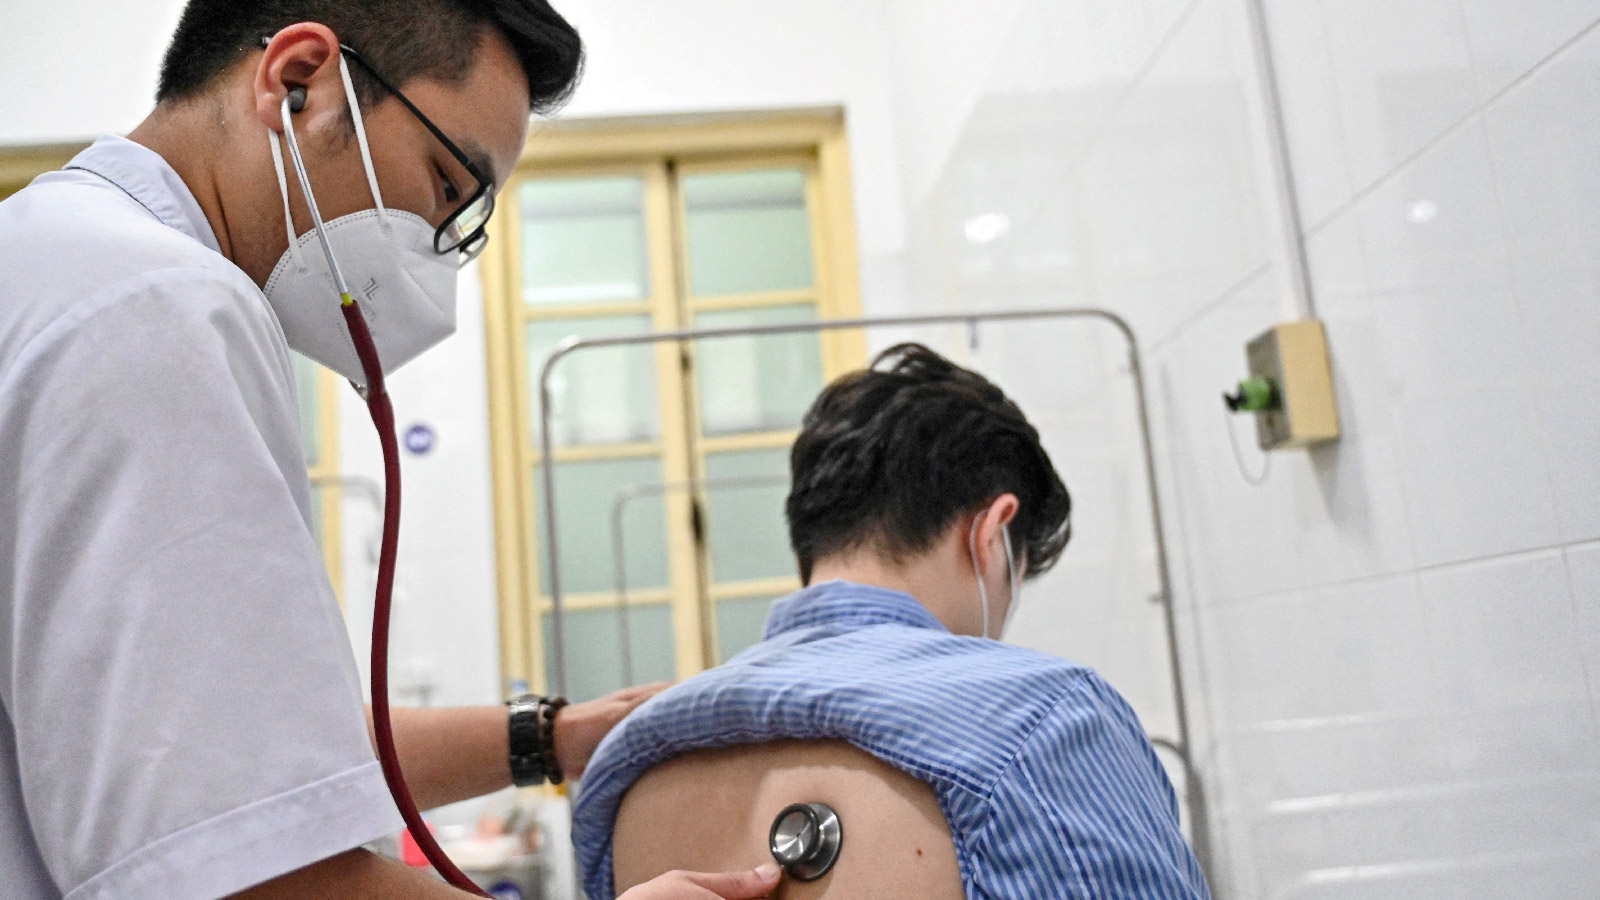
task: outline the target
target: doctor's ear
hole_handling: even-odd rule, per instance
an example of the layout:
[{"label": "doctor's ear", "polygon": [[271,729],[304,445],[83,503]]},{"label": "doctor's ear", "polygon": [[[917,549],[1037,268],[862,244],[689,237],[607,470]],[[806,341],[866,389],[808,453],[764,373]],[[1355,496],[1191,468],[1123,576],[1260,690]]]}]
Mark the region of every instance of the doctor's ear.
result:
[{"label": "doctor's ear", "polygon": [[[299,114],[308,108],[311,91],[324,92],[329,99],[343,91],[339,73],[340,53],[338,38],[331,29],[319,23],[303,22],[284,27],[267,40],[251,76],[254,107],[258,118],[268,129],[283,132],[282,107],[287,97],[291,113]],[[327,113],[337,113],[330,102]]]}]

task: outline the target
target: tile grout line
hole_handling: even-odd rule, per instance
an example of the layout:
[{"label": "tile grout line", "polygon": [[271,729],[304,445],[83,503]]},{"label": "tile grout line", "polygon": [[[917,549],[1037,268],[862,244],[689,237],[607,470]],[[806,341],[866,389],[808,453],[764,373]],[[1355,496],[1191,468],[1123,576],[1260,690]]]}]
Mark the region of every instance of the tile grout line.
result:
[{"label": "tile grout line", "polygon": [[1391,170],[1358,190],[1349,198],[1307,229],[1305,236],[1307,240],[1318,235],[1337,220],[1350,212],[1394,181],[1413,165],[1443,144],[1465,130],[1472,121],[1482,115],[1485,107],[1479,106],[1448,126],[1418,149],[1397,162]]},{"label": "tile grout line", "polygon": [[[1315,11],[1315,24],[1319,31],[1318,50],[1325,64],[1331,89],[1334,120],[1337,126],[1337,138],[1339,151],[1339,173],[1342,186],[1353,193],[1355,189],[1353,171],[1350,165],[1350,147],[1349,128],[1343,106],[1340,85],[1335,73],[1339,70],[1338,58],[1335,54],[1327,7],[1327,0],[1312,0],[1308,7]],[[1306,244],[1315,229],[1307,227],[1303,219],[1301,242]]]},{"label": "tile grout line", "polygon": [[1454,0],[1461,30],[1462,41],[1475,94],[1478,103],[1475,109],[1481,111],[1489,104],[1483,99],[1484,77],[1473,41],[1473,30],[1469,22],[1464,0]]},{"label": "tile grout line", "polygon": [[[1139,67],[1128,79],[1126,85],[1095,122],[1083,144],[1083,150],[1074,156],[1063,171],[1066,181],[1074,180],[1085,163],[1092,155],[1113,122],[1128,105],[1132,98],[1144,85],[1164,55],[1181,32],[1194,17],[1200,7],[1211,0],[1190,0],[1188,6],[1179,13],[1157,41]],[[1043,208],[1053,202],[1042,195],[1038,205],[1026,213],[1030,221]]]},{"label": "tile grout line", "polygon": [[[1589,699],[1589,708],[1591,724],[1600,731],[1600,694],[1596,690],[1596,673],[1592,670],[1589,655],[1581,644],[1578,649],[1579,665],[1584,674],[1585,689]],[[1569,607],[1575,627],[1582,626],[1579,611],[1580,603],[1571,564],[1570,555],[1564,549],[1561,555],[1564,576],[1568,592]]]},{"label": "tile grout line", "polygon": [[1597,18],[1533,65],[1526,71],[1427,142],[1422,147],[1398,161],[1388,172],[1359,189],[1350,197],[1307,228],[1303,238],[1310,239],[1394,180],[1407,168],[1465,128],[1474,118],[1481,117],[1508,95],[1542,72],[1556,58],[1600,28],[1600,18]]},{"label": "tile grout line", "polygon": [[[1520,355],[1523,366],[1536,373],[1540,368],[1534,365],[1530,317],[1525,305],[1524,293],[1527,287],[1511,252],[1511,237],[1507,229],[1507,202],[1504,183],[1486,118],[1482,130],[1483,147],[1490,178],[1495,221],[1494,228],[1500,243],[1513,306],[1521,339]],[[1546,457],[1545,480],[1550,517],[1554,522],[1556,533],[1565,543],[1567,528],[1561,509],[1556,474],[1549,463],[1554,447],[1544,392],[1536,390],[1534,402],[1529,404]]]},{"label": "tile grout line", "polygon": [[[1419,558],[1416,525],[1417,518],[1416,499],[1408,489],[1411,480],[1405,476],[1405,461],[1402,455],[1402,433],[1398,404],[1390,403],[1383,408],[1382,414],[1392,438],[1387,447],[1388,458],[1400,480],[1397,493],[1405,528],[1405,545],[1408,552],[1407,558],[1413,570]],[[1382,314],[1372,282],[1372,266],[1369,258],[1368,235],[1359,221],[1354,223],[1352,236],[1355,244],[1365,302],[1375,318]]]},{"label": "tile grout line", "polygon": [[1269,260],[1259,263],[1222,291],[1193,310],[1150,342],[1146,352],[1153,359],[1158,352],[1166,348],[1186,331],[1230,301],[1235,299],[1254,283],[1276,267],[1274,261]]},{"label": "tile grout line", "polygon": [[1499,102],[1512,92],[1520,88],[1527,82],[1538,75],[1557,58],[1585,39],[1600,26],[1600,17],[1596,17],[1572,36],[1561,43],[1550,52],[1535,62],[1525,71],[1492,95],[1484,100],[1479,108],[1485,109]]},{"label": "tile grout line", "polygon": [[1219,609],[1302,593],[1313,593],[1324,589],[1341,588],[1411,578],[1419,580],[1422,576],[1483,563],[1496,563],[1545,554],[1559,554],[1564,557],[1566,549],[1586,548],[1590,545],[1600,546],[1600,539],[1572,544],[1561,543],[1534,548],[1510,551],[1382,573],[1376,573],[1328,581],[1302,587],[1245,594],[1221,600],[1205,605],[1200,609]]}]

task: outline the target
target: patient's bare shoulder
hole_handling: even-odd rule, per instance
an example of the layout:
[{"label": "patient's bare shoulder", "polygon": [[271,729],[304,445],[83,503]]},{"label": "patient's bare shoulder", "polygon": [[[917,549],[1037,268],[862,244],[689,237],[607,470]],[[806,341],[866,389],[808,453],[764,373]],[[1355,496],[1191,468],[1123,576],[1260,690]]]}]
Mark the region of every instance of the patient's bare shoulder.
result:
[{"label": "patient's bare shoulder", "polygon": [[869,898],[876,900],[955,900],[965,897],[950,828],[931,789],[926,784],[842,741],[782,741],[692,752],[655,766],[632,786],[619,808],[614,834],[614,877],[618,893],[670,870],[731,871],[770,860],[766,842],[773,819],[784,807],[797,802],[823,802],[838,812],[844,831],[843,849],[836,867],[822,880],[806,884],[785,881],[776,897],[786,900]]}]

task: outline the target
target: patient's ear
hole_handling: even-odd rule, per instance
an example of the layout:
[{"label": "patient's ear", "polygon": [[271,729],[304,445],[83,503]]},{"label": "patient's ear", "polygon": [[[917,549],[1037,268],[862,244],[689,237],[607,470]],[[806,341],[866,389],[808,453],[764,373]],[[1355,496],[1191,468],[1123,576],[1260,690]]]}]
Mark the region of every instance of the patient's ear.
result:
[{"label": "patient's ear", "polygon": [[1020,502],[1016,495],[1008,492],[1000,495],[978,514],[976,521],[976,552],[979,566],[984,573],[992,572],[995,565],[1005,568],[1004,543],[1000,531],[1009,525],[1015,518],[1020,507]]}]

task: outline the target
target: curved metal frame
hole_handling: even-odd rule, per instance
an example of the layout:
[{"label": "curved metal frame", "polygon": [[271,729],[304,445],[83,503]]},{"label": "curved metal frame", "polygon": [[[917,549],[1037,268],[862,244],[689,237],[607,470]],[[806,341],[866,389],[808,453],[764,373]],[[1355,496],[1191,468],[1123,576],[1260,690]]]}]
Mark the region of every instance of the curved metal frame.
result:
[{"label": "curved metal frame", "polygon": [[1097,319],[1112,325],[1126,341],[1130,376],[1134,386],[1161,595],[1178,736],[1175,746],[1186,768],[1186,793],[1191,816],[1191,838],[1195,854],[1208,875],[1211,871],[1209,826],[1204,795],[1191,756],[1193,752],[1178,642],[1170,566],[1159,494],[1142,360],[1135,334],[1126,320],[1110,311],[1091,307],[1057,307],[1035,309],[834,319],[739,327],[653,332],[597,338],[567,338],[546,357],[539,376],[540,437],[552,623],[551,655],[555,677],[553,688],[559,694],[565,694],[568,682],[565,648],[564,613],[560,567],[549,380],[555,365],[567,356],[581,349],[640,345],[722,338],[818,332],[857,328],[965,324],[972,330],[981,322],[1008,322],[1047,319]]},{"label": "curved metal frame", "polygon": [[694,491],[698,488],[746,488],[787,485],[789,481],[787,476],[736,476],[671,482],[649,482],[626,485],[616,493],[612,505],[610,522],[612,533],[614,576],[618,608],[618,638],[624,686],[634,684],[633,665],[623,517],[627,503],[649,496],[663,496],[669,493]]}]

